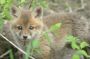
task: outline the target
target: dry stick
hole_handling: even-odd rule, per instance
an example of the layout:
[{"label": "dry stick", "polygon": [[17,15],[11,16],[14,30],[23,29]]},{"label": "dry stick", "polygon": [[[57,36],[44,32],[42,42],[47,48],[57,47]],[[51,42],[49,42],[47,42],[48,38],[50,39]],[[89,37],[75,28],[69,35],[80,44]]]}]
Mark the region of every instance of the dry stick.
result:
[{"label": "dry stick", "polygon": [[[13,43],[0,33],[0,37],[1,36],[7,41],[20,51],[24,54],[27,55],[27,53],[18,47]],[[28,56],[32,59],[36,59],[34,57],[30,56]]]},{"label": "dry stick", "polygon": [[75,10],[75,11],[79,11],[85,9],[85,8],[87,4],[83,2],[85,1],[83,0],[81,0],[81,7]]},{"label": "dry stick", "polygon": [[[84,0],[80,0],[81,2],[81,7],[74,10],[74,12],[75,12],[85,9],[86,5],[84,2]],[[71,7],[67,1],[66,3],[67,8],[68,7],[69,12],[73,12],[72,8]]]},{"label": "dry stick", "polygon": [[9,49],[8,51],[1,55],[0,58],[2,58],[11,52],[10,51]]},{"label": "dry stick", "polygon": [[72,13],[73,12],[71,7],[67,1],[66,3],[65,3],[68,8],[69,12]]}]

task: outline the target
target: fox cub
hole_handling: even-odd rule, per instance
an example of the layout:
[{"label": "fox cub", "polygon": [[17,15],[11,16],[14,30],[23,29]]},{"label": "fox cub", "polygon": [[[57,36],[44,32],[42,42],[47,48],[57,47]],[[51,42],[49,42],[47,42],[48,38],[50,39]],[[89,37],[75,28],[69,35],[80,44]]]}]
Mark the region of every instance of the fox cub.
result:
[{"label": "fox cub", "polygon": [[[71,35],[73,35],[81,39],[87,39],[88,37],[88,24],[87,20],[83,19],[81,19],[78,15],[69,13],[63,13],[65,12],[59,13],[53,13],[46,16],[43,16],[42,18],[42,12],[41,8],[36,8],[34,11],[21,8],[13,7],[12,6],[11,13],[12,17],[13,15],[13,20],[10,20],[12,21],[8,24],[10,24],[10,28],[9,29],[12,35],[13,39],[11,39],[11,41],[15,41],[15,45],[16,43],[20,48],[24,50],[25,49],[27,44],[31,42],[32,40],[37,39],[40,41],[40,47],[42,50],[40,54],[36,53],[31,56],[33,56],[37,59],[56,59],[55,56],[56,54],[54,53],[53,52],[61,50],[65,45],[66,43],[65,37],[70,34]],[[57,24],[57,23],[61,23],[62,24],[60,28],[61,29],[56,30],[58,31],[52,32],[48,32],[48,35],[51,39],[51,44],[48,44],[48,40],[43,36],[43,32],[47,31],[52,25]],[[52,55],[54,54],[54,56]]]}]

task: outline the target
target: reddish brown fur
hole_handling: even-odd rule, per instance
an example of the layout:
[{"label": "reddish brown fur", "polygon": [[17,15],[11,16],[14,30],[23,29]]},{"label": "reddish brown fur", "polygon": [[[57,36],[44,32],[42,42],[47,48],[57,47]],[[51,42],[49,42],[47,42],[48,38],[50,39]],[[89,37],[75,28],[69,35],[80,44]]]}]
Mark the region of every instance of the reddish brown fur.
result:
[{"label": "reddish brown fur", "polygon": [[[77,22],[74,18],[76,18],[79,22],[79,19],[78,18],[73,16],[72,14],[64,13],[58,14],[60,13],[56,14],[52,14],[54,15],[45,16],[43,19],[43,23],[41,19],[40,21],[40,19],[35,17],[30,11],[26,10],[22,10],[20,14],[17,18],[16,17],[14,21],[13,19],[12,26],[12,30],[15,30],[15,32],[18,32],[18,28],[17,30],[14,26],[21,25],[25,26],[24,27],[22,34],[25,33],[27,34],[33,32],[33,31],[30,32],[28,31],[31,31],[27,28],[31,25],[35,27],[40,27],[37,29],[35,28],[34,32],[35,31],[38,31],[36,30],[40,31],[41,27],[42,28],[45,30],[42,31],[44,32],[46,30],[46,31],[49,29],[45,29],[44,28],[46,27],[49,28],[53,25],[57,23],[62,23],[62,26],[59,28],[61,29],[59,29],[54,32],[47,33],[53,35],[48,37],[50,37],[53,39],[50,40],[52,40],[52,41],[51,45],[49,45],[47,40],[42,34],[37,36],[40,36],[39,41],[40,39],[40,47],[42,50],[42,51],[41,55],[35,56],[36,57],[41,57],[41,59],[49,59],[53,56],[50,56],[52,50],[51,47],[55,49],[56,50],[61,50],[65,45],[66,44],[65,37],[69,34],[77,33],[77,28],[80,32],[81,31],[81,27],[79,25],[79,27],[76,25],[81,24]],[[86,27],[87,24],[83,22],[80,23],[83,24],[84,23]],[[21,44],[24,42],[20,41],[18,42]],[[82,30],[86,33],[87,35],[86,31]],[[72,26],[74,25],[77,27]],[[51,37],[54,36],[53,37],[53,38]]]},{"label": "reddish brown fur", "polygon": [[[28,27],[29,25],[32,25],[37,27],[37,26],[42,26],[43,24],[49,28],[51,25],[58,23],[58,22],[61,22],[62,23],[63,20],[68,19],[68,16],[64,16],[64,15],[63,16],[59,16],[59,15],[58,16],[59,16],[59,18],[56,17],[56,18],[52,18],[53,16],[48,16],[48,17],[45,17],[45,19],[43,20],[45,22],[43,23],[41,20],[39,20],[33,16],[32,15],[29,11],[22,11],[21,14],[18,18],[16,18],[16,20],[13,23],[14,26],[16,26],[16,25],[22,25],[25,26],[24,30],[23,30],[23,33],[22,33],[23,34],[23,33],[29,33],[29,30]],[[55,40],[54,40],[54,43],[51,43],[54,44],[52,45],[55,49],[58,49],[61,48],[61,46],[63,47],[65,45],[65,40],[64,40],[64,37],[68,34],[69,28],[65,26],[69,26],[69,25],[65,24],[66,21],[64,21],[64,23],[59,30],[56,31],[56,33],[59,33],[57,35],[55,35]],[[42,54],[41,57],[42,59],[50,59],[50,54],[51,52],[50,51],[51,51],[51,49],[50,46],[48,45],[48,41],[46,40],[46,38],[43,37],[40,38],[40,48],[43,50],[41,54]],[[60,45],[62,45],[60,46]],[[57,16],[57,15],[56,15]],[[52,39],[53,40],[53,39]],[[53,45],[54,45],[54,46]],[[39,57],[40,57],[40,56]]]}]

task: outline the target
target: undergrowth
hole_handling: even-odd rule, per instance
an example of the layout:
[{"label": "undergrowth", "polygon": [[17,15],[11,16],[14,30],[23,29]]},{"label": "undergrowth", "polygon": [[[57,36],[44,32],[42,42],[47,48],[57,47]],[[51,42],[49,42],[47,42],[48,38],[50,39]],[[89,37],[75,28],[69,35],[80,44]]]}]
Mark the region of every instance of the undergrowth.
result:
[{"label": "undergrowth", "polygon": [[[71,35],[69,35],[66,37],[67,41],[71,43],[71,47],[76,51],[72,57],[72,59],[80,59],[81,56],[90,57],[85,50],[82,49],[88,46],[90,46],[84,41],[80,43],[76,42],[79,40],[78,38]],[[0,30],[3,26],[4,20],[10,20],[11,19],[10,12],[10,7],[12,6],[13,0],[0,0]],[[40,52],[39,50],[41,49],[35,49],[39,47],[40,43],[36,38],[35,40],[31,41],[33,42],[29,44],[26,49],[27,55],[24,56],[24,59],[28,59],[28,56],[33,54],[35,52],[33,51]],[[47,39],[49,44],[52,42],[50,40],[52,39],[48,36],[48,32],[51,31],[55,31],[60,28],[61,24],[62,23],[59,23],[52,25],[49,30],[44,33],[45,38]],[[48,3],[44,0],[33,0],[31,6],[33,9],[37,6],[42,6],[43,8],[47,8],[48,7]],[[18,6],[23,5],[28,1],[24,0],[18,0],[19,3],[16,4],[20,5]],[[10,59],[14,59],[13,54],[12,48],[11,50],[10,48],[10,52],[9,56],[10,54]]]}]

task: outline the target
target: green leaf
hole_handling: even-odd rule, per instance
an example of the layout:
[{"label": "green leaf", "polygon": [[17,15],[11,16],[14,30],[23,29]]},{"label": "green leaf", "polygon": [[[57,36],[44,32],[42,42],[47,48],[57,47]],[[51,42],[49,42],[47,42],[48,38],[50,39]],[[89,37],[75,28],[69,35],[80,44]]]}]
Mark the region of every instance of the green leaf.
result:
[{"label": "green leaf", "polygon": [[80,56],[78,54],[74,54],[72,57],[72,59],[80,59]]},{"label": "green leaf", "polygon": [[73,35],[68,35],[66,38],[68,42],[76,42],[76,37],[72,36]]},{"label": "green leaf", "polygon": [[72,48],[75,49],[80,49],[80,48],[78,44],[74,42],[72,42],[71,45]]},{"label": "green leaf", "polygon": [[26,47],[25,52],[28,54],[26,55],[27,54],[24,55],[24,59],[29,59],[30,54],[31,56],[30,50],[31,52],[31,42],[29,42],[29,43]]},{"label": "green leaf", "polygon": [[58,24],[55,24],[50,27],[50,31],[54,31],[60,29],[61,25],[61,23],[56,23]]},{"label": "green leaf", "polygon": [[25,1],[26,0],[21,0],[21,3],[24,3]]},{"label": "green leaf", "polygon": [[38,48],[40,45],[40,41],[36,39],[32,41],[32,47],[34,48]]},{"label": "green leaf", "polygon": [[4,20],[0,18],[0,29],[2,29],[4,22]]},{"label": "green leaf", "polygon": [[50,40],[52,40],[51,37],[50,38],[47,32],[46,33],[45,31],[44,36],[48,41],[49,45],[52,41]]},{"label": "green leaf", "polygon": [[88,57],[88,55],[86,51],[84,50],[79,50],[79,53],[84,56]]},{"label": "green leaf", "polygon": [[86,47],[90,45],[86,42],[81,42],[80,45],[81,49],[85,48]]},{"label": "green leaf", "polygon": [[0,0],[0,4],[4,4],[5,2],[5,0]]},{"label": "green leaf", "polygon": [[12,49],[10,49],[10,59],[14,59],[14,57]]},{"label": "green leaf", "polygon": [[40,5],[44,8],[48,8],[48,5],[46,1],[42,1],[41,3],[40,1]]}]

